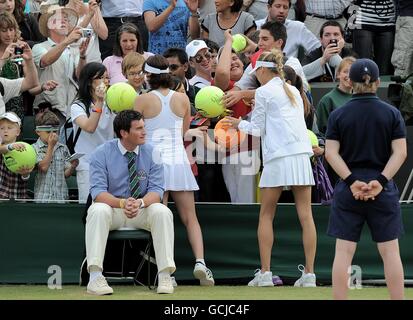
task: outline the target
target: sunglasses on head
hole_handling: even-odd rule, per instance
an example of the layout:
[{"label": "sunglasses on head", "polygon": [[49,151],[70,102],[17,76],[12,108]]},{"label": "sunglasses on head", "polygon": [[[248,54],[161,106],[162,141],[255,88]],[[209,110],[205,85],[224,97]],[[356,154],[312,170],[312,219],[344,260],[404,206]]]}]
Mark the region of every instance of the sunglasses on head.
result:
[{"label": "sunglasses on head", "polygon": [[195,56],[194,59],[196,63],[201,63],[205,57],[206,60],[210,60],[212,56],[210,52],[207,52],[203,55],[200,54]]}]

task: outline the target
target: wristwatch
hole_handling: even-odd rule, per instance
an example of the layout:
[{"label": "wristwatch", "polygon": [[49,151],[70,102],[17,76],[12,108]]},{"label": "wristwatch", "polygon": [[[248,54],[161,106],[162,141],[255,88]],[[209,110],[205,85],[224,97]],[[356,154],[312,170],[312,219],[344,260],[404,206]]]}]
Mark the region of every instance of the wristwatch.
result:
[{"label": "wristwatch", "polygon": [[145,204],[143,198],[139,199],[141,200],[141,204],[139,208],[140,209],[141,209],[145,208]]},{"label": "wristwatch", "polygon": [[11,143],[7,145],[8,152],[9,151],[13,151],[14,149],[13,144]]}]

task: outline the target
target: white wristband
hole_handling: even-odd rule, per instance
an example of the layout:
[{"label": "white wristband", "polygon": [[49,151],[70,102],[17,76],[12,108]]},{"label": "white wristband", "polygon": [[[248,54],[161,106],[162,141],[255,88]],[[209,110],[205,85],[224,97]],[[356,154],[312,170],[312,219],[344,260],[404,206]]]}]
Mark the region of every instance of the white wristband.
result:
[{"label": "white wristband", "polygon": [[139,199],[141,200],[141,204],[139,208],[140,209],[141,209],[145,208],[145,204],[143,198]]}]

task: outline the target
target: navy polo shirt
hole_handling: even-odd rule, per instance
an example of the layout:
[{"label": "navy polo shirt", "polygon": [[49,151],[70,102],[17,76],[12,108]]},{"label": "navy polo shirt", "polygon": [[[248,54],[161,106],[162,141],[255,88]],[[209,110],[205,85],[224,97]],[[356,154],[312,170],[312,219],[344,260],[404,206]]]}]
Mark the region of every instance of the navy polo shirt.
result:
[{"label": "navy polo shirt", "polygon": [[404,121],[399,110],[381,100],[374,94],[354,94],[351,100],[340,108],[333,111],[329,116],[326,139],[331,140],[336,140],[340,142],[340,148],[339,152],[341,156],[346,163],[350,170],[357,168],[366,168],[375,169],[381,172],[387,163],[391,155],[391,141],[406,137],[406,130]]}]

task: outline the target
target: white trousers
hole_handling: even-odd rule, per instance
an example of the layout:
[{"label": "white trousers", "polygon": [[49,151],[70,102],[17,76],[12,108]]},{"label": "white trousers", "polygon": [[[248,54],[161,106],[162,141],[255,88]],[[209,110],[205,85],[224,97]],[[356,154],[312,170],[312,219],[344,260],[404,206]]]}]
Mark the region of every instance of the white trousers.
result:
[{"label": "white trousers", "polygon": [[122,209],[117,208],[113,208],[106,204],[102,203],[93,203],[89,209],[86,221],[86,233],[85,238],[88,269],[93,265],[103,269],[103,263],[108,235],[110,230],[116,230],[122,227],[126,227],[146,230],[151,232],[158,270],[173,273],[176,269],[174,261],[174,234],[173,215],[169,208],[164,205],[159,203],[155,203],[146,208],[142,209],[136,217],[131,219],[127,218]]},{"label": "white trousers", "polygon": [[260,165],[257,151],[248,151],[239,153],[225,159],[226,160],[222,165],[222,170],[223,176],[226,186],[231,198],[232,203],[256,203],[256,174],[258,173]]},{"label": "white trousers", "polygon": [[78,195],[79,203],[86,203],[90,190],[89,175],[89,170],[77,170],[76,174],[78,191],[79,197]]}]

